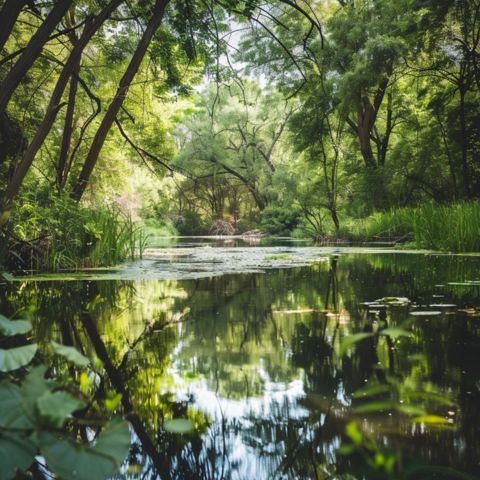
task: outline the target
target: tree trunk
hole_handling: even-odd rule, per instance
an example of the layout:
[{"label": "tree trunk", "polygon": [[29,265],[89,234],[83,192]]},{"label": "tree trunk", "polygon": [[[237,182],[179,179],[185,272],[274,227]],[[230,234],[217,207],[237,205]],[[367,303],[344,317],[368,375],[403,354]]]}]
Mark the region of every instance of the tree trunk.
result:
[{"label": "tree trunk", "polygon": [[366,167],[375,169],[377,166],[371,145],[370,137],[373,125],[374,109],[367,97],[362,100],[362,101],[357,113],[357,133],[359,141],[361,153],[365,163]]},{"label": "tree trunk", "polygon": [[72,73],[79,62],[84,49],[93,36],[112,13],[124,0],[112,0],[91,22],[85,29],[70,55],[58,79],[47,108],[46,114],[35,135],[32,141],[25,152],[10,181],[5,194],[7,204],[11,201],[16,195],[38,151],[41,147],[51,128],[56,118],[58,111],[65,105],[61,103],[62,96]]},{"label": "tree trunk", "polygon": [[63,134],[61,148],[57,164],[57,186],[59,191],[62,191],[67,179],[68,172],[67,171],[67,162],[73,131],[73,127],[74,115],[78,82],[76,75],[78,75],[80,68],[80,57],[74,67],[70,82],[70,88],[66,114],[65,117]]},{"label": "tree trunk", "polygon": [[126,97],[129,87],[137,72],[146,53],[148,47],[163,18],[164,12],[169,0],[157,0],[153,10],[152,16],[145,31],[121,80],[114,98],[109,106],[93,140],[82,170],[75,185],[72,190],[71,196],[74,200],[79,201],[83,195],[89,180],[107,136]]},{"label": "tree trunk", "polygon": [[5,111],[11,97],[18,86],[23,79],[27,72],[39,56],[50,35],[73,3],[73,0],[59,0],[52,9],[42,24],[30,40],[27,46],[0,86],[0,116]]},{"label": "tree trunk", "polygon": [[3,7],[0,11],[0,52],[2,51],[14,27],[16,21],[23,7],[26,3],[26,0],[6,0],[6,1]]},{"label": "tree trunk", "polygon": [[468,134],[467,130],[466,121],[465,100],[466,90],[462,84],[459,88],[460,94],[460,131],[461,139],[460,143],[461,147],[461,152],[463,189],[465,197],[469,198],[470,192],[470,180],[468,164]]}]

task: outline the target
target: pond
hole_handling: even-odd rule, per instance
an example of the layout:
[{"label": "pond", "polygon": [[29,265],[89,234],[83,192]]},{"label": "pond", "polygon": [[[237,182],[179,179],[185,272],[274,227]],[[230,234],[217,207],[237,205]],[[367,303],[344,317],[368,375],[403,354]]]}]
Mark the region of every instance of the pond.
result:
[{"label": "pond", "polygon": [[[355,421],[364,438],[379,451],[401,452],[404,464],[449,467],[480,479],[480,257],[374,250],[305,247],[283,243],[278,246],[214,246],[184,241],[165,250],[151,250],[143,260],[112,270],[22,279],[1,286],[1,309],[7,314],[28,312],[34,323],[34,335],[41,345],[51,340],[76,347],[95,362],[105,395],[122,394],[117,413],[126,408],[135,412],[131,430],[132,440],[129,456],[116,478],[235,479],[374,478],[361,475],[367,443],[353,453],[344,446],[353,443],[344,433]],[[194,422],[195,430],[180,436],[165,431],[163,423],[173,418],[188,418]],[[420,470],[410,478],[455,478],[440,470]],[[362,340],[349,342],[350,334],[364,333]],[[349,472],[355,477],[336,477],[334,472]]]}]

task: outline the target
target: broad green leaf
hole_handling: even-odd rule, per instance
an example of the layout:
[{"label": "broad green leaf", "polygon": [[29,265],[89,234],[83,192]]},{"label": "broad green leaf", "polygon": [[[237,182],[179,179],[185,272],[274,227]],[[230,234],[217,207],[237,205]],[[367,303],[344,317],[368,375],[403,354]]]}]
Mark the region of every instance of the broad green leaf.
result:
[{"label": "broad green leaf", "polygon": [[15,320],[13,321],[7,318],[0,314],[0,333],[6,336],[10,336],[28,333],[32,328],[31,322],[24,320]]},{"label": "broad green leaf", "polygon": [[359,406],[353,409],[355,413],[375,413],[380,412],[386,410],[392,410],[395,406],[394,402],[388,401],[380,401],[376,402],[370,402]]},{"label": "broad green leaf", "polygon": [[48,383],[45,378],[46,368],[43,364],[39,366],[35,367],[29,372],[21,387],[21,391],[22,403],[24,411],[31,421],[38,422],[37,400],[47,392],[50,388]]},{"label": "broad green leaf", "polygon": [[52,393],[47,390],[37,401],[38,410],[42,417],[50,422],[55,427],[60,428],[71,413],[85,406],[85,402],[72,396],[68,393],[63,391],[59,391]]},{"label": "broad green leaf", "polygon": [[343,339],[340,345],[340,349],[339,352],[340,356],[346,355],[345,354],[349,347],[367,338],[372,337],[372,333],[356,333],[358,334],[353,334],[348,336]]},{"label": "broad green leaf", "polygon": [[95,450],[111,457],[114,458],[118,469],[128,453],[130,442],[130,434],[128,424],[126,421],[119,419],[112,419],[106,426],[97,440],[95,446]]},{"label": "broad green leaf", "polygon": [[37,349],[37,344],[31,344],[25,346],[13,348],[7,350],[3,349],[0,349],[0,372],[10,372],[27,365],[31,362],[36,353]]},{"label": "broad green leaf", "polygon": [[381,384],[377,384],[373,385],[368,385],[356,391],[352,394],[352,398],[359,398],[368,397],[384,393],[390,392],[391,388],[389,385]]},{"label": "broad green leaf", "polygon": [[0,436],[0,479],[10,479],[14,477],[15,472],[17,469],[26,470],[31,464],[36,454],[36,446],[30,439],[17,433],[2,433]]},{"label": "broad green leaf", "polygon": [[130,436],[127,422],[120,420],[112,420],[100,435],[95,446],[91,447],[74,443],[73,441],[59,438],[47,433],[43,433],[39,436],[40,448],[42,454],[45,458],[49,468],[63,479],[90,480],[104,480],[111,477],[119,468],[128,453],[130,442]]},{"label": "broad green leaf", "polygon": [[166,421],[163,426],[166,431],[170,433],[179,434],[184,434],[192,432],[194,429],[194,425],[192,421],[188,419],[182,418],[177,418],[179,419],[174,419]]},{"label": "broad green leaf", "polygon": [[395,327],[390,327],[380,331],[380,335],[388,336],[393,338],[395,339],[403,336],[408,337],[408,336],[412,336],[412,333],[405,330],[401,328]]},{"label": "broad green leaf", "polygon": [[21,389],[13,383],[5,381],[0,383],[0,427],[15,428],[27,429],[35,427],[34,426],[33,422],[25,415],[22,403]]},{"label": "broad green leaf", "polygon": [[65,346],[56,342],[52,341],[51,343],[53,348],[56,353],[64,357],[73,363],[78,366],[85,366],[89,365],[90,361],[88,358],[81,354],[78,350],[73,347],[69,346]]}]

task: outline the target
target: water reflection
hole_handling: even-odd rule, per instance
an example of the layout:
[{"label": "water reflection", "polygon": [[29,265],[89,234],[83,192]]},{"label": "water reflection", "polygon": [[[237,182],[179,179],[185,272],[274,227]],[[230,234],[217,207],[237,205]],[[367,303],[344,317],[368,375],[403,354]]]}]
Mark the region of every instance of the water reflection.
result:
[{"label": "water reflection", "polygon": [[[132,446],[129,458],[118,478],[215,479],[328,478],[326,472],[353,472],[361,466],[357,458],[337,454],[346,423],[356,417],[365,431],[373,434],[380,445],[404,449],[405,460],[450,466],[479,475],[480,327],[479,318],[465,312],[446,312],[434,317],[412,317],[406,308],[383,309],[373,314],[360,305],[384,296],[404,296],[421,305],[452,302],[460,308],[480,306],[480,291],[477,285],[447,285],[477,278],[479,262],[476,258],[393,254],[331,256],[330,261],[309,267],[181,281],[102,281],[25,283],[1,290],[2,312],[29,311],[34,318],[40,344],[52,338],[75,346],[91,358],[99,358],[97,398],[108,395],[110,390],[123,394],[119,410],[127,414],[132,426]],[[457,406],[426,405],[438,415],[450,415],[454,428],[444,431],[413,425],[404,414],[385,412],[357,415],[351,409],[363,402],[351,396],[371,378],[381,383],[395,379],[404,391],[422,389],[450,396]],[[414,333],[411,338],[372,337],[358,344],[344,358],[339,355],[340,342],[350,333],[374,331],[380,325],[406,327]],[[195,421],[197,433],[180,437],[166,433],[162,428],[164,420],[186,416]]]}]

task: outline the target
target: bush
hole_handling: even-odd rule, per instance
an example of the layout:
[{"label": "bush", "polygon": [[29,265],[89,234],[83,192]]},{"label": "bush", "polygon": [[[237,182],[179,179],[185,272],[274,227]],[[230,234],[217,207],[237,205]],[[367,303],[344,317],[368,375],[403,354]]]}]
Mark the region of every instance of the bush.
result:
[{"label": "bush", "polygon": [[291,234],[299,224],[301,219],[301,213],[298,209],[275,206],[266,207],[262,212],[261,217],[260,229],[276,236],[290,236]]},{"label": "bush", "polygon": [[195,235],[203,235],[207,233],[208,229],[205,224],[200,214],[196,212],[192,211],[186,211],[181,215],[177,216],[174,222],[175,227],[178,231],[180,235],[190,236]]}]

